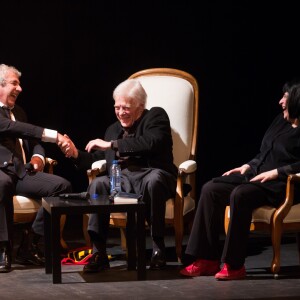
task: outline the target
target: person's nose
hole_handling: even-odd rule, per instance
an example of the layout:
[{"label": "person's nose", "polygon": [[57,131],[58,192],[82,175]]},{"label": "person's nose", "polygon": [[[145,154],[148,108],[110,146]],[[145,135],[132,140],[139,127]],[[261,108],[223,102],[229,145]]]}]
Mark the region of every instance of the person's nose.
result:
[{"label": "person's nose", "polygon": [[282,105],[284,102],[284,97],[282,97],[279,101],[279,105]]},{"label": "person's nose", "polygon": [[119,113],[123,115],[123,114],[127,112],[126,108],[125,108],[121,106],[120,109]]}]

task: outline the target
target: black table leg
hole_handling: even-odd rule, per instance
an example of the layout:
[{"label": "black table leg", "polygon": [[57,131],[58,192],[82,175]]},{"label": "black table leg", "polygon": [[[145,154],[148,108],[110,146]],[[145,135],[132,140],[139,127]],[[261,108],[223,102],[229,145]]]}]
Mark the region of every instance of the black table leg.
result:
[{"label": "black table leg", "polygon": [[145,206],[141,206],[138,208],[137,215],[137,225],[136,223],[137,231],[137,256],[138,254],[137,261],[137,276],[138,280],[145,280],[146,278],[146,249],[145,251],[146,246],[145,225]]},{"label": "black table leg", "polygon": [[126,234],[127,258],[128,270],[136,270],[136,228],[135,213],[133,212],[127,212]]},{"label": "black table leg", "polygon": [[53,212],[52,212],[51,216],[52,216],[51,220],[52,240],[52,254],[53,274],[53,283],[61,283],[62,281],[61,267],[60,252],[60,220],[61,214],[57,214]]},{"label": "black table leg", "polygon": [[44,230],[45,256],[45,273],[48,274],[52,273],[52,241],[51,236],[52,238],[51,229],[51,217],[48,211],[44,208],[43,210],[44,220]]}]

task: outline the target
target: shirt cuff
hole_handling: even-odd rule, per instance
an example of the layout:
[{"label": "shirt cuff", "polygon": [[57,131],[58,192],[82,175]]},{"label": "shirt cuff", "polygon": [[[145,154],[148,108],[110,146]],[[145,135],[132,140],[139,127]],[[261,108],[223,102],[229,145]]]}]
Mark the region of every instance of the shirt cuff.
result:
[{"label": "shirt cuff", "polygon": [[113,140],[112,142],[111,140],[111,149],[115,151],[118,150],[118,141],[117,140]]},{"label": "shirt cuff", "polygon": [[57,142],[57,138],[58,132],[56,130],[46,129],[45,127],[42,137],[42,141],[45,142],[55,143]]}]

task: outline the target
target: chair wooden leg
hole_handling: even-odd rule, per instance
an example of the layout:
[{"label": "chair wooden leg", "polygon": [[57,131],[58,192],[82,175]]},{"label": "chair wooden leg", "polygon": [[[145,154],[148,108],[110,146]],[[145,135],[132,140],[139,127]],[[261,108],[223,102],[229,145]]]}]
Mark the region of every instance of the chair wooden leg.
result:
[{"label": "chair wooden leg", "polygon": [[271,266],[271,270],[275,277],[276,276],[277,277],[280,270],[280,249],[282,233],[282,222],[278,222],[276,225],[276,221],[275,219],[275,224],[273,224],[272,232],[271,234],[272,238],[273,252],[273,258]]},{"label": "chair wooden leg", "polygon": [[90,236],[89,236],[87,228],[88,228],[88,222],[89,218],[87,214],[84,214],[83,217],[83,232],[84,238],[86,242],[86,246],[88,247],[92,247],[92,244],[90,240]]},{"label": "chair wooden leg", "polygon": [[66,215],[62,215],[60,221],[60,242],[63,249],[68,249],[68,246],[65,241],[63,237],[63,232],[66,220]]},{"label": "chair wooden leg", "polygon": [[175,236],[175,246],[177,258],[178,262],[181,263],[182,259],[182,250],[183,232],[183,221],[182,223],[178,222],[176,225],[176,223],[174,224]]},{"label": "chair wooden leg", "polygon": [[121,242],[121,246],[122,250],[126,251],[127,247],[126,242],[126,232],[125,228],[120,228]]},{"label": "chair wooden leg", "polygon": [[297,247],[299,258],[299,265],[300,263],[300,232],[297,232],[296,235]]}]

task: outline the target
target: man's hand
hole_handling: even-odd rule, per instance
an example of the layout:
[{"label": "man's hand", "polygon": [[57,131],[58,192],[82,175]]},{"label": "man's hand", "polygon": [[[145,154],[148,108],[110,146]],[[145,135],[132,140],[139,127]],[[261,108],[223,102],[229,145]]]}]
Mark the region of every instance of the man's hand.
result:
[{"label": "man's hand", "polygon": [[59,147],[61,147],[62,144],[68,143],[69,139],[69,138],[64,135],[63,135],[59,133],[57,133],[57,140],[56,142]]},{"label": "man's hand", "polygon": [[261,183],[275,179],[279,178],[278,177],[278,171],[277,169],[273,169],[273,170],[265,172],[262,173],[254,177],[249,181],[251,182],[256,181],[260,181]]},{"label": "man's hand", "polygon": [[37,156],[33,156],[31,159],[30,163],[33,165],[33,170],[30,172],[42,172],[44,168],[44,164],[42,159],[41,158]]},{"label": "man's hand", "polygon": [[110,149],[111,149],[111,142],[108,142],[101,139],[97,139],[89,141],[85,148],[85,149],[87,152],[91,152],[91,150],[96,149],[104,151]]},{"label": "man's hand", "polygon": [[57,143],[61,150],[65,155],[66,157],[71,158],[69,157],[77,158],[78,156],[78,150],[73,142],[66,133],[62,136],[63,135],[58,134],[58,143]]},{"label": "man's hand", "polygon": [[224,173],[222,176],[227,176],[233,173],[236,173],[245,174],[245,173],[249,168],[250,170],[250,166],[247,164],[245,164],[240,167],[232,169]]}]

